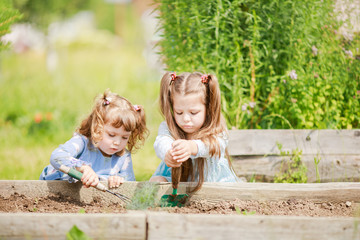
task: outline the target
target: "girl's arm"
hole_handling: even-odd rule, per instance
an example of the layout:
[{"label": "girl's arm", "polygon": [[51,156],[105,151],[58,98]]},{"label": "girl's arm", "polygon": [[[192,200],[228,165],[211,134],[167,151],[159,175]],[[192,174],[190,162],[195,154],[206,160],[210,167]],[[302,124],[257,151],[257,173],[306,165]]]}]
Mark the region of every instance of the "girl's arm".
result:
[{"label": "girl's arm", "polygon": [[[210,155],[209,146],[206,144],[201,140],[186,140],[180,139],[173,142],[173,150],[172,154],[174,159],[178,162],[183,162],[185,161],[189,158],[197,158],[201,157],[206,158],[212,157]],[[220,155],[224,155],[228,142],[226,133],[225,132],[215,137],[219,146],[220,150]]]},{"label": "girl's arm", "polygon": [[181,164],[181,162],[177,162],[173,157],[172,153],[174,140],[170,133],[167,125],[165,121],[161,123],[159,127],[158,134],[154,143],[154,147],[156,154],[161,160],[165,162],[165,164],[169,167],[179,167]]},{"label": "girl's arm", "polygon": [[77,158],[83,151],[85,149],[87,142],[79,134],[75,134],[70,140],[63,144],[53,151],[50,160],[51,165],[56,169],[59,170],[59,169],[61,165],[65,165],[69,167],[80,168],[84,165],[91,166],[91,163],[83,161]]}]

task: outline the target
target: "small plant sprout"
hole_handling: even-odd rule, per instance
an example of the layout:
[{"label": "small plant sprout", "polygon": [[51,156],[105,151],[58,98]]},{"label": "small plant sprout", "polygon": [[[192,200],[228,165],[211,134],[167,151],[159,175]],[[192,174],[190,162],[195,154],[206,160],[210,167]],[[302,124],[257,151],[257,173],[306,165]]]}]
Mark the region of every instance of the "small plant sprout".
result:
[{"label": "small plant sprout", "polygon": [[157,194],[159,188],[157,184],[152,183],[148,182],[146,182],[136,189],[131,203],[127,204],[126,208],[129,209],[134,210],[147,209],[152,207],[156,207],[158,205]]},{"label": "small plant sprout", "polygon": [[283,151],[282,148],[282,144],[278,143],[277,144],[278,148],[280,151],[280,155],[284,157],[285,158],[290,158],[288,159],[284,159],[282,160],[280,169],[279,173],[275,174],[274,181],[276,183],[306,183],[307,181],[307,169],[306,167],[301,160],[302,155],[302,151],[298,149],[293,149],[291,153],[288,151]]},{"label": "small plant sprout", "polygon": [[253,215],[257,212],[255,211],[248,212],[245,208],[245,210],[241,210],[238,206],[235,206],[235,211],[236,209],[237,214],[242,215]]},{"label": "small plant sprout", "polygon": [[86,212],[84,208],[80,208],[78,212],[78,213],[83,214],[87,213]]},{"label": "small plant sprout", "polygon": [[319,171],[318,165],[319,165],[321,158],[318,153],[317,155],[314,159],[314,161],[316,172],[316,182],[319,183],[321,182]]}]

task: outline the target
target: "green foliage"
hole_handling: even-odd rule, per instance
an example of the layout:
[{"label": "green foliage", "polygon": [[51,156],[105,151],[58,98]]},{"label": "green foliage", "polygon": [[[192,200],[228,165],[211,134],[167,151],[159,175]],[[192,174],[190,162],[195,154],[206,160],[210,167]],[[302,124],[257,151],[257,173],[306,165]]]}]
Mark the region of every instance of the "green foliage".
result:
[{"label": "green foliage", "polygon": [[13,4],[15,8],[19,9],[20,12],[23,13],[23,22],[30,22],[35,25],[42,30],[46,30],[51,23],[55,21],[62,20],[72,16],[78,12],[82,10],[89,10],[95,13],[95,17],[97,20],[98,27],[102,29],[106,29],[114,32],[114,12],[114,4],[106,4],[101,1],[95,0],[60,0],[62,1],[54,0],[13,0]]},{"label": "green foliage", "polygon": [[69,240],[91,240],[91,238],[89,237],[75,225],[74,225],[66,235],[66,239]]},{"label": "green foliage", "polygon": [[136,210],[147,209],[152,207],[156,207],[158,204],[157,195],[159,188],[160,187],[156,184],[148,182],[146,182],[137,188],[132,199],[131,203],[127,204],[126,207],[127,209]]},{"label": "green foliage", "polygon": [[[0,38],[6,34],[9,33],[11,24],[15,23],[17,21],[22,17],[18,10],[12,8],[11,1],[9,0],[3,0],[1,1],[0,2]],[[5,49],[6,45],[1,41],[0,42],[0,51]]]},{"label": "green foliage", "polygon": [[235,206],[236,213],[240,215],[253,215],[257,212],[255,211],[248,212],[245,208],[245,210],[239,210],[241,209],[237,206]]},{"label": "green foliage", "polygon": [[316,182],[319,183],[321,182],[321,180],[318,166],[321,160],[321,158],[318,154],[315,158],[314,156],[314,161],[316,173]]},{"label": "green foliage", "polygon": [[78,213],[83,214],[87,213],[85,212],[87,211],[83,208],[80,208],[78,212]]},{"label": "green foliage", "polygon": [[216,74],[221,86],[224,113],[229,127],[244,128],[313,128],[360,128],[360,117],[358,113],[360,109],[360,61],[350,54],[359,54],[360,36],[356,34],[352,41],[343,39],[342,35],[338,34],[339,23],[335,18],[332,0],[316,1],[309,0],[303,1],[280,0],[268,1],[229,0],[225,1],[157,0],[160,13],[161,27],[163,38],[159,43],[164,60],[169,70],[181,72],[198,70]]},{"label": "green foliage", "polygon": [[287,157],[291,158],[289,160],[285,159],[283,159],[281,164],[280,171],[279,173],[275,174],[274,178],[274,182],[277,183],[306,183],[307,181],[307,169],[305,165],[301,162],[302,151],[297,149],[292,150],[292,152],[287,151],[283,151],[282,149],[282,145],[280,143],[276,143],[280,151],[280,155],[284,157],[284,158]]}]

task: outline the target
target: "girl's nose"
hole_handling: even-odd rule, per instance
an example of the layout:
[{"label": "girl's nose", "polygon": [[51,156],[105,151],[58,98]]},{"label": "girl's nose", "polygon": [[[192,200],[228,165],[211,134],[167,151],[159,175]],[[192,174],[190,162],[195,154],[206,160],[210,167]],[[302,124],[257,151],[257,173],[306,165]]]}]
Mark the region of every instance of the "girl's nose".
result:
[{"label": "girl's nose", "polygon": [[191,118],[188,114],[184,114],[184,121],[187,122],[191,120]]}]

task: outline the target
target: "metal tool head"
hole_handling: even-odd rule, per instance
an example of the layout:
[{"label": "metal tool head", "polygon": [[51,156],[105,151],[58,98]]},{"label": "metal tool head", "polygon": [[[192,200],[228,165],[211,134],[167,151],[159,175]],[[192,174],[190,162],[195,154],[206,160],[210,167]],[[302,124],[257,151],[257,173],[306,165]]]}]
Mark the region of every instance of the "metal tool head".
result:
[{"label": "metal tool head", "polygon": [[168,195],[164,195],[162,196],[160,201],[161,207],[183,207],[189,197],[187,194],[177,194],[177,189],[173,189],[173,193]]},{"label": "metal tool head", "polygon": [[114,195],[119,198],[124,202],[126,203],[130,203],[131,201],[131,199],[126,196],[122,194],[113,192],[109,190],[105,190],[108,192]]}]

